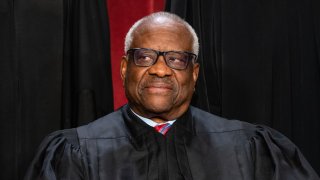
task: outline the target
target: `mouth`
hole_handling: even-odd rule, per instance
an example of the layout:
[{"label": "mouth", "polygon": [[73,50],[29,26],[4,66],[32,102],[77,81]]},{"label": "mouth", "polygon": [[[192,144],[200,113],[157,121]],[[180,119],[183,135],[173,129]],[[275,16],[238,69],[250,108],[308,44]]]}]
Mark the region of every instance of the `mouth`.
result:
[{"label": "mouth", "polygon": [[173,89],[172,85],[164,83],[152,83],[147,85],[143,88],[143,89],[147,91],[148,93],[155,94],[159,94],[171,92]]}]

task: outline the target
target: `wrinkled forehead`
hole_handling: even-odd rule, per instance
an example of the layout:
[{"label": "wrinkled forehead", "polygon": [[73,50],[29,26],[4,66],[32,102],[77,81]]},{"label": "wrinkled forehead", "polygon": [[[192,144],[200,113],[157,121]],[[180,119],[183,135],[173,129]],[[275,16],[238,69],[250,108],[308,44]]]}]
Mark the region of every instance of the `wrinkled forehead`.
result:
[{"label": "wrinkled forehead", "polygon": [[166,28],[178,31],[185,31],[185,33],[189,33],[190,35],[192,34],[188,32],[188,30],[185,26],[185,25],[181,23],[171,19],[164,17],[159,16],[152,19],[146,20],[139,25],[134,32],[134,35],[143,35],[144,32],[148,32],[158,28]]},{"label": "wrinkled forehead", "polygon": [[174,43],[178,45],[182,45],[181,49],[187,50],[191,50],[193,41],[192,39],[192,35],[189,31],[185,26],[184,24],[174,21],[173,20],[161,17],[159,17],[151,21],[146,21],[140,24],[133,33],[133,40],[130,48],[136,48],[140,46],[142,42],[151,41],[151,39],[154,43],[156,40],[163,40],[163,42]]}]

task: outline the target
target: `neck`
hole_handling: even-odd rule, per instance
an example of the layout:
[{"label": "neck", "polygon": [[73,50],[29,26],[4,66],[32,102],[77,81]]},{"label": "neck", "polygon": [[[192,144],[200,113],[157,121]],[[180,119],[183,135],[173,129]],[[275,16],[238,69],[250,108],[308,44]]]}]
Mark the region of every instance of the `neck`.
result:
[{"label": "neck", "polygon": [[160,112],[153,112],[149,110],[137,108],[138,107],[129,104],[129,106],[133,112],[134,112],[138,115],[149,119],[157,123],[165,123],[171,120],[177,119],[178,118],[184,114],[187,110],[188,109],[188,105],[186,105],[182,106],[174,111]]},{"label": "neck", "polygon": [[151,119],[151,120],[157,123],[164,123],[168,121],[168,120],[163,119],[159,117],[153,117],[149,119]]}]

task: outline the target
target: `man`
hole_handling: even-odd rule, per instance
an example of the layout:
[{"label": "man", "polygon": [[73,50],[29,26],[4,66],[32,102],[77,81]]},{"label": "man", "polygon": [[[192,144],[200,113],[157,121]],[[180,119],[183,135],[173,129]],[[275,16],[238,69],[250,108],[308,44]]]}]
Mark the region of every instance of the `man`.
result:
[{"label": "man", "polygon": [[26,175],[26,179],[93,179],[128,180],[209,180],[213,179],[222,180],[251,180],[255,179],[264,180],[318,180],[319,178],[300,152],[289,140],[279,133],[267,127],[253,125],[238,121],[224,119],[190,106],[192,96],[198,76],[199,66],[197,62],[198,47],[198,38],[190,25],[175,15],[169,13],[159,12],[146,17],[135,23],[129,31],[125,40],[125,54],[122,58],[121,65],[121,75],[129,103],[118,110],[87,125],[73,129],[58,131],[48,136],[41,145],[39,150]]}]

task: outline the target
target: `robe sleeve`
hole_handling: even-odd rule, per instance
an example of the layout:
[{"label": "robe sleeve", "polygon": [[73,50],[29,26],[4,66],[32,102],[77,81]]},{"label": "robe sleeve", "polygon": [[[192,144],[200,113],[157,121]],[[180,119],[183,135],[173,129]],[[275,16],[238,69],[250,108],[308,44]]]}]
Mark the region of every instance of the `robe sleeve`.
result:
[{"label": "robe sleeve", "polygon": [[253,160],[255,172],[254,179],[261,180],[314,180],[320,180],[319,176],[316,173],[312,168],[300,151],[290,140],[280,133],[270,128],[263,126],[258,126],[258,128],[255,136],[251,138],[250,144],[251,152],[251,156]]},{"label": "robe sleeve", "polygon": [[41,144],[28,170],[24,179],[27,180],[33,180],[38,179],[45,180],[68,179],[85,179],[85,172],[83,166],[82,160],[82,156],[79,145],[77,134],[75,129],[69,129],[55,132],[46,137]]}]

